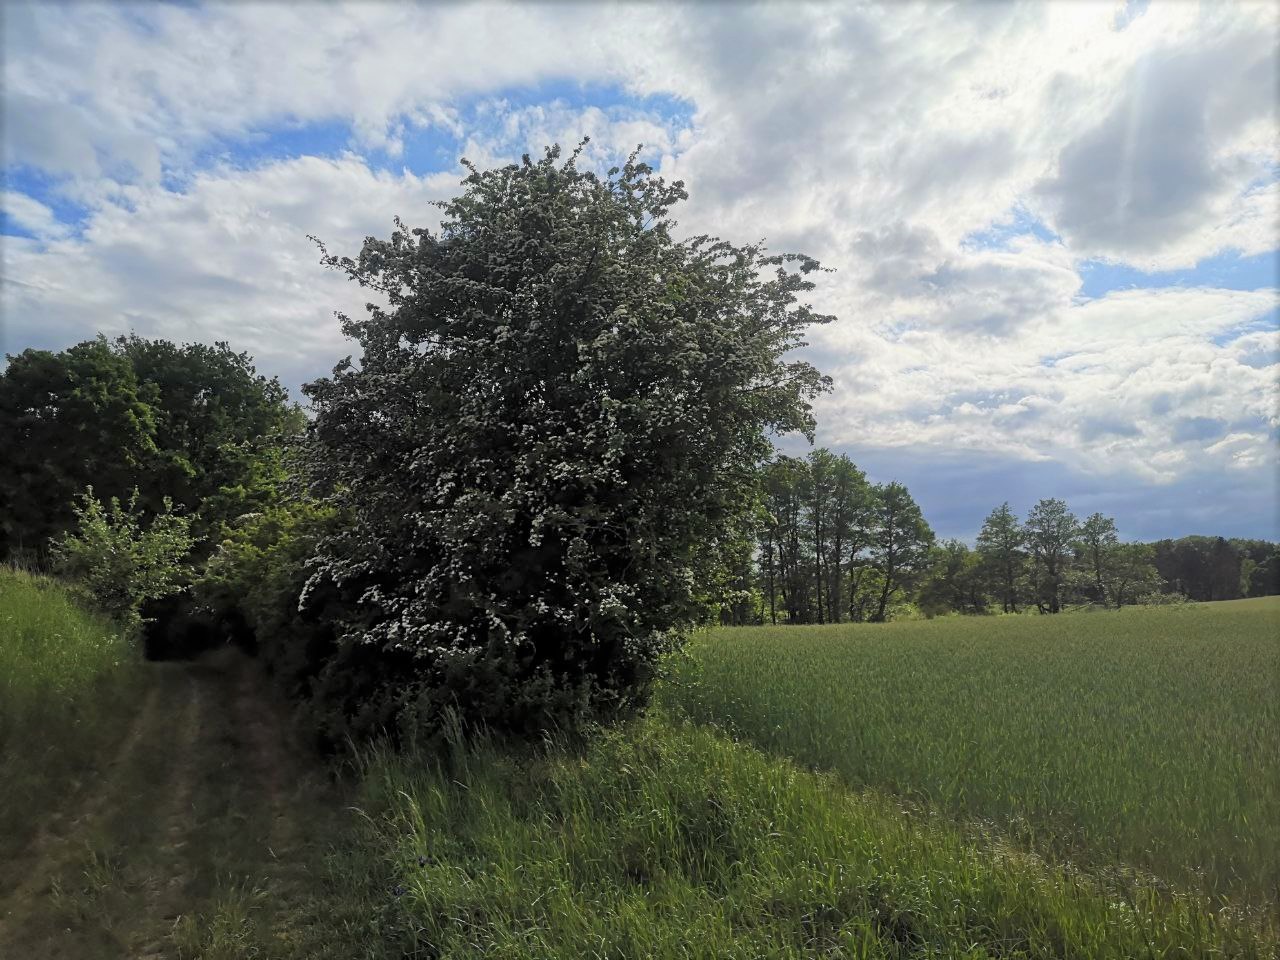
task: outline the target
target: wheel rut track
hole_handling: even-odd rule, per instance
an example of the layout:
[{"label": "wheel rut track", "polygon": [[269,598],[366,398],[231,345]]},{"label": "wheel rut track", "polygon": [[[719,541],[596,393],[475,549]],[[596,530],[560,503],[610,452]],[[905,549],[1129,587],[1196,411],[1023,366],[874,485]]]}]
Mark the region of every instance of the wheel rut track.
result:
[{"label": "wheel rut track", "polygon": [[203,727],[206,692],[193,674],[188,673],[189,695],[176,740],[177,760],[167,794],[166,808],[156,836],[161,869],[151,877],[145,889],[143,917],[148,921],[140,933],[144,942],[137,952],[137,957],[156,958],[167,956],[166,945],[167,935],[181,914],[183,903],[182,891],[189,879],[191,867],[184,854],[194,828],[193,803],[197,774],[198,743]]},{"label": "wheel rut track", "polygon": [[[174,934],[183,919],[205,912],[230,872],[276,901],[286,901],[307,878],[297,850],[305,843],[306,825],[297,823],[293,803],[311,784],[305,765],[290,748],[283,704],[276,702],[256,662],[229,648],[189,663],[147,664],[151,681],[114,756],[64,810],[49,815],[22,854],[23,878],[9,891],[0,890],[0,958],[125,957],[174,960],[178,955]],[[69,914],[60,892],[86,889],[86,865],[96,854],[110,861],[117,872],[90,893],[86,910],[78,902]]]},{"label": "wheel rut track", "polygon": [[[161,691],[159,684],[153,684],[144,697],[140,708],[116,752],[103,770],[98,784],[87,783],[76,793],[81,806],[69,815],[66,811],[56,811],[44,820],[30,843],[14,860],[21,865],[20,882],[9,892],[0,891],[0,945],[4,945],[13,917],[22,913],[24,904],[47,891],[53,881],[82,850],[86,837],[116,799],[123,778],[121,774],[130,764],[155,724]],[[54,831],[53,824],[65,824],[64,831]]]}]

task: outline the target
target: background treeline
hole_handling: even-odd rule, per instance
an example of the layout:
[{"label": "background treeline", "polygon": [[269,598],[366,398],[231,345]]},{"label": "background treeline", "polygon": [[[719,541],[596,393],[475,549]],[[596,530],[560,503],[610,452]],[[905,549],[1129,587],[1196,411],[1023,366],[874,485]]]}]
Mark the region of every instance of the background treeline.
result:
[{"label": "background treeline", "polygon": [[873,484],[848,457],[819,448],[805,458],[780,456],[764,468],[759,479],[759,510],[729,562],[735,574],[719,596],[723,624],[877,622],[897,616],[1036,612],[1053,613],[1084,604],[1118,608],[1127,604],[1225,600],[1280,593],[1280,547],[1267,541],[1193,536],[1151,543],[1121,542],[1113,519],[1096,513],[1080,520],[1061,499],[1042,499],[1021,519],[1004,503],[986,518],[974,548],[955,538],[938,542],[907,489],[899,483]]},{"label": "background treeline", "polygon": [[161,511],[167,498],[177,513],[192,517],[195,537],[210,550],[228,525],[276,497],[283,441],[300,434],[306,419],[276,378],[258,375],[248,354],[234,352],[227,343],[182,344],[131,336],[110,340],[100,336],[58,352],[31,349],[9,357],[0,388],[0,556],[38,567],[48,566],[50,542],[74,524],[77,499],[91,486],[99,501],[129,500],[137,490],[137,510],[148,515]]},{"label": "background treeline", "polygon": [[[137,526],[169,511],[188,520],[190,539],[185,591],[166,600],[145,600],[150,643],[163,650],[195,649],[225,635],[252,644],[258,632],[280,638],[281,666],[295,687],[305,686],[318,644],[334,642],[322,608],[338,599],[317,594],[310,614],[300,614],[297,601],[309,576],[305,565],[320,538],[338,524],[334,509],[308,496],[289,460],[305,432],[306,419],[277,380],[257,374],[250,357],[223,344],[181,344],[132,336],[89,340],[59,352],[29,350],[10,358],[0,385],[0,555],[25,565],[48,569],[54,540],[118,498]],[[974,548],[954,539],[938,542],[905,485],[873,483],[848,457],[819,448],[806,457],[776,456],[758,474],[756,504],[718,547],[719,561],[703,563],[701,591],[709,611],[726,624],[875,622],[902,616],[1060,610],[1074,605],[1226,600],[1280,593],[1280,547],[1265,540],[1194,536],[1143,543],[1120,543],[1113,520],[1096,514],[1079,521],[1061,500],[1043,500],[1022,520],[1005,503],[986,518]],[[78,516],[76,499],[91,487],[94,497],[89,517]]]}]

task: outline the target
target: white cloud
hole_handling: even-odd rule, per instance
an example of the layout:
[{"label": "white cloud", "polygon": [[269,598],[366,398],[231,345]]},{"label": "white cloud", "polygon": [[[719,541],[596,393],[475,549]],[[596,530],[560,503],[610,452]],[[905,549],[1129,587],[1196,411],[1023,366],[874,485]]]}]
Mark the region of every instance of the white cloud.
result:
[{"label": "white cloud", "polygon": [[[1079,260],[1099,257],[1148,269],[1188,266],[1222,249],[1259,253],[1277,248],[1276,7],[1153,3],[1140,13],[1123,2],[1053,4],[676,6],[350,4],[342,7],[244,3],[201,6],[6,5],[5,162],[68,178],[61,190],[90,209],[75,237],[61,230],[48,207],[26,194],[6,195],[6,211],[39,240],[11,239],[5,246],[5,348],[64,344],[100,329],[199,339],[227,337],[294,382],[316,376],[347,351],[331,311],[360,309],[364,295],[317,265],[309,231],[350,253],[366,233],[386,235],[393,213],[425,224],[428,199],[455,193],[458,174],[377,173],[361,157],[270,159],[251,169],[197,166],[201,152],[290,124],[336,121],[352,128],[352,150],[402,155],[426,126],[448,133],[482,167],[590,134],[589,163],[601,164],[643,141],[665,175],[687,181],[692,201],[677,214],[684,229],[806,251],[839,271],[821,278],[816,305],[842,319],[814,333],[811,351],[838,386],[819,408],[826,443],[982,451],[1166,481],[1217,465],[1255,471],[1273,461],[1280,333],[1257,329],[1277,295],[1212,289],[1136,290],[1080,303]],[[1061,241],[1023,236],[984,250],[970,239],[1018,212],[1043,219]],[[691,106],[688,124],[654,107],[590,102],[593,90],[674,96]],[[578,86],[584,99],[538,94]]]},{"label": "white cloud", "polygon": [[[876,331],[846,321],[831,334],[849,344],[844,364],[833,351],[825,356],[839,387],[820,404],[823,441],[842,446],[937,446],[1052,460],[1095,473],[1127,473],[1164,483],[1191,469],[1280,463],[1267,431],[1280,425],[1274,390],[1280,371],[1273,334],[1250,329],[1280,303],[1275,291],[1168,289],[1124,291],[1081,303],[1065,301],[1010,336],[998,340],[948,329],[921,331],[889,341]],[[1178,426],[1191,418],[1221,426],[1189,434]]]},{"label": "white cloud", "polygon": [[396,214],[426,224],[432,212],[429,201],[452,195],[461,176],[455,172],[426,177],[372,172],[362,159],[350,155],[335,161],[306,157],[244,171],[225,168],[198,174],[183,193],[171,192],[157,186],[131,189],[126,204],[103,199],[78,238],[6,245],[4,271],[5,348],[11,351],[30,345],[61,346],[99,330],[111,334],[130,331],[173,339],[227,340],[255,355],[264,369],[281,372],[295,384],[324,372],[351,349],[340,333],[333,311],[360,312],[368,295],[318,264],[320,254],[306,236],[314,233],[336,250],[355,251],[366,235],[387,235]]},{"label": "white cloud", "polygon": [[45,204],[20,192],[6,189],[0,195],[0,206],[6,215],[21,229],[40,239],[64,236],[68,231],[67,227],[59,221],[53,211]]},{"label": "white cloud", "polygon": [[1226,245],[1253,251],[1266,231],[1275,243],[1275,191],[1250,191],[1250,186],[1267,164],[1277,162],[1274,116],[1276,81],[1275,30],[1258,30],[1239,22],[1208,27],[1198,43],[1157,49],[1145,54],[1132,66],[1121,87],[1123,95],[1097,124],[1062,147],[1055,173],[1038,184],[1037,191],[1047,201],[1050,218],[1072,246],[1153,269],[1192,267],[1197,259]]}]

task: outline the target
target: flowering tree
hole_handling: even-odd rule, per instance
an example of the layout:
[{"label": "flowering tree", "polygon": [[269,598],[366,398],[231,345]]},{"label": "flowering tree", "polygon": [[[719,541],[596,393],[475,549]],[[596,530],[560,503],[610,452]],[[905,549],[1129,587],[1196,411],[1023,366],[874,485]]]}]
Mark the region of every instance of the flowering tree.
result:
[{"label": "flowering tree", "polygon": [[687,194],[634,159],[600,177],[550,148],[542,158],[483,172],[471,166],[462,195],[446,203],[439,231],[398,227],[388,240],[368,239],[356,260],[324,254],[323,262],[386,298],[362,319],[342,318],[345,332],[361,344],[363,357],[306,388],[315,408],[307,458],[318,488],[353,522],[322,545],[311,587],[327,581],[355,598],[355,613],[345,636],[346,664],[368,663],[370,647],[382,655],[377,691],[391,714],[411,706],[415,716],[434,718],[446,705],[495,728],[527,730],[619,715],[643,703],[659,657],[699,612],[698,587],[750,497],[755,471],[772,450],[766,431],[812,431],[809,401],[828,383],[809,363],[783,360],[810,324],[828,320],[797,301],[818,265],[808,257],[767,255],[761,245],[738,246],[709,236],[675,240],[670,212]]}]

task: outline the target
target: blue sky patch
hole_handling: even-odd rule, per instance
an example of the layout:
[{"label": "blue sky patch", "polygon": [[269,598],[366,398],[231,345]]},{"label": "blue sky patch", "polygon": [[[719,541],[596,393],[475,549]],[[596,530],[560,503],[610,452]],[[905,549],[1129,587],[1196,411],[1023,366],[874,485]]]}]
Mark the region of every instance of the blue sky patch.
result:
[{"label": "blue sky patch", "polygon": [[1251,332],[1280,329],[1280,308],[1273,307],[1261,316],[1210,338],[1210,342],[1218,346],[1224,346]]},{"label": "blue sky patch", "polygon": [[1009,219],[995,224],[981,231],[974,231],[962,238],[961,243],[962,248],[970,250],[1008,250],[1013,239],[1030,235],[1043,242],[1061,242],[1061,237],[1020,205],[1011,211]]},{"label": "blue sky patch", "polygon": [[[399,154],[360,143],[348,117],[309,122],[287,121],[237,137],[225,137],[198,153],[193,168],[200,170],[220,161],[248,169],[264,163],[304,156],[335,158],[350,149],[365,158],[371,168],[398,172],[404,168],[419,176],[453,168],[465,151],[465,138],[457,136],[446,124],[435,122],[419,123],[407,115],[392,119],[392,134],[398,134],[403,146]],[[594,107],[608,114],[630,114],[647,118],[675,130],[691,127],[695,106],[691,101],[668,95],[639,96],[615,85],[585,84],[567,80],[554,80],[528,86],[508,88],[450,101],[448,106],[471,137],[503,140],[503,125],[508,115],[534,107],[561,107],[576,113]],[[567,151],[577,144],[560,144]]]},{"label": "blue sky patch", "polygon": [[1250,291],[1273,288],[1280,284],[1280,263],[1276,250],[1245,257],[1234,251],[1227,251],[1201,261],[1192,269],[1149,272],[1106,260],[1085,260],[1076,265],[1083,282],[1079,296],[1084,299],[1096,299],[1116,290],[1182,287],[1206,287]]},{"label": "blue sky patch", "polygon": [[352,147],[352,126],[347,120],[332,119],[320,122],[286,122],[269,129],[253,131],[239,137],[221,139],[198,154],[195,163],[196,169],[204,169],[218,162],[228,162],[239,167],[253,167],[261,164],[307,156],[333,158]]},{"label": "blue sky patch", "polygon": [[[73,234],[78,233],[87,222],[91,208],[67,197],[61,188],[66,182],[65,178],[51,176],[38,169],[27,166],[14,166],[5,169],[4,188],[26,195],[50,208],[57,220]],[[0,235],[33,237],[32,233],[19,225],[4,211],[0,211]]]}]

